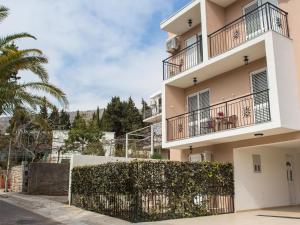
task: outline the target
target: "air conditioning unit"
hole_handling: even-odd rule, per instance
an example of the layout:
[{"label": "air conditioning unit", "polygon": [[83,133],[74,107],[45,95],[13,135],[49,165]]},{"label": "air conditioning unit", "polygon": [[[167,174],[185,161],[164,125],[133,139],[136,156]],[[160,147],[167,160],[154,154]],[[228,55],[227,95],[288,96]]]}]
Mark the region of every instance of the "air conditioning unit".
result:
[{"label": "air conditioning unit", "polygon": [[210,152],[205,152],[197,154],[192,154],[189,156],[190,162],[212,162],[212,153]]},{"label": "air conditioning unit", "polygon": [[168,40],[167,40],[166,44],[166,48],[167,52],[172,53],[177,52],[175,51],[179,50],[180,45],[178,37],[174,37],[172,38]]}]

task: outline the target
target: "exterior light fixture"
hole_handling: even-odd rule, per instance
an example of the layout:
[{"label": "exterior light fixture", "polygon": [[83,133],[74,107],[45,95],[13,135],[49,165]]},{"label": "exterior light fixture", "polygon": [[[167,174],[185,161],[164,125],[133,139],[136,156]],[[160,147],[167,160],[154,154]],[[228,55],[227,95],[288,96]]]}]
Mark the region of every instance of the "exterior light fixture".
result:
[{"label": "exterior light fixture", "polygon": [[248,56],[244,56],[244,61],[245,65],[248,65],[249,63],[249,57]]},{"label": "exterior light fixture", "polygon": [[189,27],[192,27],[193,22],[192,19],[189,19],[188,22]]},{"label": "exterior light fixture", "polygon": [[265,135],[262,133],[257,133],[253,135],[256,137],[261,137]]},{"label": "exterior light fixture", "polygon": [[197,78],[195,77],[194,76],[193,81],[194,85],[198,84],[197,83]]}]

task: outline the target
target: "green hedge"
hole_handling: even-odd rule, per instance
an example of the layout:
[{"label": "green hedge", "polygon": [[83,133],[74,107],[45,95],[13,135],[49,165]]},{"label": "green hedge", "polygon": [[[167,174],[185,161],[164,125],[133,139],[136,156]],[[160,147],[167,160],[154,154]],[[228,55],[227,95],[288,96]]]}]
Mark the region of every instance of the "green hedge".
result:
[{"label": "green hedge", "polygon": [[[122,162],[105,164],[94,166],[74,168],[72,172],[72,204],[83,208],[135,222],[187,217],[224,213],[233,211],[233,197],[234,193],[233,174],[233,168],[231,164],[209,163],[187,163],[164,161],[135,161],[128,163]],[[195,199],[198,195],[202,203],[198,203]],[[228,202],[221,207],[221,199]],[[215,208],[220,208],[220,210],[215,210]],[[224,210],[227,206],[228,210]]]}]

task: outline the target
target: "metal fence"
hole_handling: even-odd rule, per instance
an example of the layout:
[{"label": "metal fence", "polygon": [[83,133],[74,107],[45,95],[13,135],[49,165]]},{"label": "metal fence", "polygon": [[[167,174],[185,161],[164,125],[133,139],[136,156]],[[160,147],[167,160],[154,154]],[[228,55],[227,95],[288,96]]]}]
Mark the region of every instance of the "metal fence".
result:
[{"label": "metal fence", "polygon": [[183,114],[167,119],[167,140],[171,141],[209,134],[222,131],[263,123],[271,121],[270,105],[269,98],[269,90],[263,90],[265,91],[258,92],[221,103]]},{"label": "metal fence", "polygon": [[170,78],[195,66],[199,64],[203,61],[202,50],[202,41],[200,38],[197,42],[181,50],[177,53],[164,60],[163,61],[163,79],[165,80]]},{"label": "metal fence", "polygon": [[289,37],[288,17],[288,13],[284,11],[270,3],[265,3],[259,7],[247,13],[243,16],[230,23],[218,30],[208,36],[209,41],[209,45],[210,57],[214,57],[238,46],[270,30],[278,33],[284,36]]}]

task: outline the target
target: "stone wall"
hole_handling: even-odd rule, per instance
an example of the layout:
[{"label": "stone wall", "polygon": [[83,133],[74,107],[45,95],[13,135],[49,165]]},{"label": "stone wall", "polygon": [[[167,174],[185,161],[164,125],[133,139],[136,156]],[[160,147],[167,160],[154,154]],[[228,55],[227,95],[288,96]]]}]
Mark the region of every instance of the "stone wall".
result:
[{"label": "stone wall", "polygon": [[27,182],[28,168],[27,163],[22,163],[22,165],[12,167],[11,170],[10,174],[11,178],[11,185],[10,190],[13,192],[26,192],[27,190]]},{"label": "stone wall", "polygon": [[65,164],[43,163],[30,163],[28,171],[29,176],[28,177],[28,194],[39,195],[68,195],[69,173],[69,164]]}]

